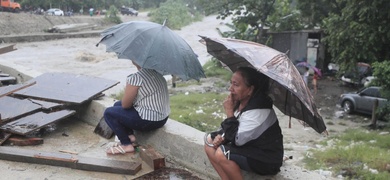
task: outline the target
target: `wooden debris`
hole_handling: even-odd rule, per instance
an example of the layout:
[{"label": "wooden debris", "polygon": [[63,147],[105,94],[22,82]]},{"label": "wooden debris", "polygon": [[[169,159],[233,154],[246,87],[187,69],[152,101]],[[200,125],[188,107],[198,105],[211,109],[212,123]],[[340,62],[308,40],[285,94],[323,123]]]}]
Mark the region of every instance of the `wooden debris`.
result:
[{"label": "wooden debris", "polygon": [[0,54],[2,54],[7,53],[12,51],[17,50],[14,46],[16,45],[14,44],[11,45],[0,47]]},{"label": "wooden debris", "polygon": [[11,147],[0,147],[0,159],[5,160],[21,162],[30,163],[50,165],[57,166],[65,167],[82,170],[104,172],[113,173],[134,175],[141,170],[142,162],[134,162],[122,161],[106,159],[101,159],[86,157],[75,155],[71,155],[63,153],[57,153],[37,151]]},{"label": "wooden debris", "polygon": [[17,98],[6,96],[0,98],[0,109],[1,119],[0,124],[2,124],[9,121],[20,117],[29,114],[39,111],[41,108],[41,106],[33,103],[28,100],[22,100]]},{"label": "wooden debris", "polygon": [[165,167],[165,158],[151,146],[149,145],[144,145],[139,147],[140,151],[140,155],[143,161],[144,161],[151,167],[155,170]]},{"label": "wooden debris", "polygon": [[1,126],[0,129],[5,130],[8,132],[14,133],[15,134],[24,135],[30,132],[41,128],[58,120],[66,118],[76,113],[76,111],[72,110],[62,110],[57,112],[47,113],[39,112],[19,119],[8,123],[4,125]]},{"label": "wooden debris", "polygon": [[7,85],[12,84],[16,84],[16,78],[11,76],[7,77],[0,77],[0,80],[1,84],[6,84]]},{"label": "wooden debris", "polygon": [[55,109],[53,108],[58,108],[64,106],[64,104],[55,103],[51,102],[43,101],[34,99],[30,99],[30,97],[28,100],[36,104],[40,105],[43,109],[48,110]]},{"label": "wooden debris", "polygon": [[65,150],[59,150],[59,152],[71,154],[77,155],[78,153],[73,151]]},{"label": "wooden debris", "polygon": [[111,137],[115,134],[114,133],[110,127],[109,127],[104,118],[105,117],[102,117],[99,122],[97,126],[95,128],[94,133],[95,133],[107,139],[113,138]]},{"label": "wooden debris", "polygon": [[37,82],[33,81],[31,82],[26,84],[22,84],[12,85],[0,87],[0,97],[6,96],[12,94],[12,93],[22,89],[30,86],[35,84]]},{"label": "wooden debris", "polygon": [[28,97],[55,102],[67,103],[76,104],[80,104],[89,100],[92,100],[92,98],[104,91],[114,86],[120,82],[118,81],[114,81],[101,78],[83,75],[79,75],[66,73],[45,73],[31,80],[32,81],[36,81],[35,85],[16,92],[13,94],[19,96]]},{"label": "wooden debris", "polygon": [[13,134],[5,132],[0,130],[0,145],[1,145]]},{"label": "wooden debris", "polygon": [[25,146],[38,145],[43,144],[44,141],[43,138],[31,137],[22,137],[18,136],[16,137],[12,137],[8,138],[7,143],[12,144],[10,145],[21,146]]}]

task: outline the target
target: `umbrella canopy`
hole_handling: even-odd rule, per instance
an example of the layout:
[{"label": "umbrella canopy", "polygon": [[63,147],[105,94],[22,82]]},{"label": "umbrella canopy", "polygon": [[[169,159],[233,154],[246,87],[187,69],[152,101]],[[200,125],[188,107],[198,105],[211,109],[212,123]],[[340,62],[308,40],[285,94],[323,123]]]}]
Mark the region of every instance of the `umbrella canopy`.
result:
[{"label": "umbrella canopy", "polygon": [[322,76],[321,70],[317,68],[306,62],[299,62],[301,63],[297,63],[296,66],[297,67],[307,67],[313,69],[313,71],[314,71],[320,76]]},{"label": "umbrella canopy", "polygon": [[184,80],[192,79],[199,80],[201,78],[205,77],[203,69],[196,55],[186,41],[167,27],[164,25],[146,21],[131,21],[119,24],[105,30],[101,33],[102,39],[97,45],[100,43],[106,44],[106,52],[115,52],[120,59],[129,59],[135,62],[143,68],[149,69],[153,69],[164,75],[175,75]]},{"label": "umbrella canopy", "polygon": [[298,71],[286,54],[280,52],[264,45],[247,41],[232,39],[214,38],[202,37],[206,43],[208,53],[212,55],[234,72],[238,67],[245,66],[253,67],[270,78],[270,96],[273,100],[276,107],[285,114],[303,121],[319,133],[326,132],[326,127],[322,118],[317,109],[310,91],[306,86]]}]

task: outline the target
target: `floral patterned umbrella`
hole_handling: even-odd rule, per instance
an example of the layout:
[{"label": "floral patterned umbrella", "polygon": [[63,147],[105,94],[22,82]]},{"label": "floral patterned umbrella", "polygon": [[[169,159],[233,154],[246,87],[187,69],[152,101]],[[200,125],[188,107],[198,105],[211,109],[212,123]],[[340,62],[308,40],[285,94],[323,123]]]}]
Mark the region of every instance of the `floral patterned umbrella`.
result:
[{"label": "floral patterned umbrella", "polygon": [[256,68],[260,72],[266,75],[270,78],[270,96],[273,100],[276,107],[286,115],[303,121],[319,133],[327,133],[325,124],[317,109],[310,91],[305,84],[300,74],[290,59],[283,53],[264,45],[248,41],[234,39],[216,38],[202,37],[206,44],[208,53],[212,55],[216,58],[233,72],[240,66],[248,66]]}]

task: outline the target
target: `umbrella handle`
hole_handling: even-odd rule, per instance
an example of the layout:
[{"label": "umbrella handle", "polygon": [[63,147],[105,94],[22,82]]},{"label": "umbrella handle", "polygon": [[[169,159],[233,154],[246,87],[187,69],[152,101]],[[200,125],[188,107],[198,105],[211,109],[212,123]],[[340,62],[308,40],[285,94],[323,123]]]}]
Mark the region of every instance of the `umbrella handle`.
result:
[{"label": "umbrella handle", "polygon": [[207,139],[210,134],[211,133],[206,133],[204,137],[204,142],[207,146],[211,147],[215,147],[214,146],[213,144],[208,142]]}]

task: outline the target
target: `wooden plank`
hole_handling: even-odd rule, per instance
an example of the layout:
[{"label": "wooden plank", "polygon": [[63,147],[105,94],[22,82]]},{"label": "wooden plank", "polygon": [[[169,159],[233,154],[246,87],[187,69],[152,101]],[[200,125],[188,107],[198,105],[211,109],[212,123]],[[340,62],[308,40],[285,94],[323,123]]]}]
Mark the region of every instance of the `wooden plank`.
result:
[{"label": "wooden plank", "polygon": [[34,81],[29,83],[23,84],[11,85],[0,87],[0,97],[6,96],[12,94],[12,93],[22,89],[30,86],[35,84],[36,82]]},{"label": "wooden plank", "polygon": [[110,127],[109,127],[104,118],[105,117],[102,117],[99,122],[97,126],[95,128],[94,133],[95,133],[107,139],[110,139],[114,134],[114,133]]},{"label": "wooden plank", "polygon": [[150,145],[144,145],[139,147],[140,151],[140,155],[143,161],[145,162],[151,167],[155,170],[165,167],[165,158]]},{"label": "wooden plank", "polygon": [[141,170],[142,166],[142,162],[135,162],[123,161],[104,159],[91,158],[87,157],[82,157],[78,156],[78,163],[76,163],[76,168],[82,170],[95,171],[102,172],[106,172],[122,174],[127,174],[134,175]]},{"label": "wooden plank", "polygon": [[0,131],[0,145],[1,145],[13,134],[5,132],[3,132],[5,131]]},{"label": "wooden plank", "polygon": [[10,145],[21,146],[26,146],[39,145],[44,143],[43,138],[31,137],[25,137],[15,136],[17,137],[12,137],[8,138],[7,143],[12,144]]},{"label": "wooden plank", "polygon": [[6,96],[0,98],[0,109],[1,119],[0,124],[9,121],[9,120],[18,118],[27,114],[36,112],[40,110],[42,106],[33,103],[28,100],[24,99],[23,100],[12,97]]},{"label": "wooden plank", "polygon": [[14,48],[15,44],[13,44],[11,45],[0,47],[0,54],[2,54],[7,53],[18,49]]},{"label": "wooden plank", "polygon": [[7,131],[15,134],[24,135],[30,132],[41,128],[56,121],[66,118],[76,113],[76,111],[72,110],[62,110],[60,111],[53,112],[49,113],[39,112],[36,113],[19,119],[8,123],[1,126],[0,129]]},{"label": "wooden plank", "polygon": [[69,103],[80,104],[87,101],[91,99],[102,92],[118,84],[120,81],[114,81],[101,78],[83,75],[79,75],[67,73],[60,73],[57,72],[53,73],[46,73],[39,76],[30,81],[37,81],[36,85],[29,87],[14,93],[15,95],[34,98],[56,102],[62,102]]},{"label": "wooden plank", "polygon": [[84,157],[76,155],[73,155],[62,153],[45,152],[11,147],[6,147],[2,146],[0,149],[0,159],[5,160],[21,162],[29,163],[42,164],[48,165],[65,167],[82,170],[104,172],[113,173],[134,175],[141,170],[142,164],[141,162],[134,162],[122,161],[107,159],[101,159],[88,157]]}]

